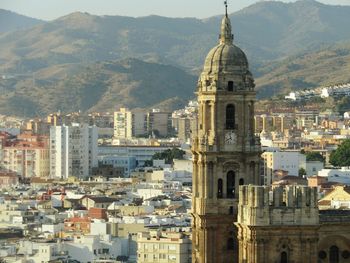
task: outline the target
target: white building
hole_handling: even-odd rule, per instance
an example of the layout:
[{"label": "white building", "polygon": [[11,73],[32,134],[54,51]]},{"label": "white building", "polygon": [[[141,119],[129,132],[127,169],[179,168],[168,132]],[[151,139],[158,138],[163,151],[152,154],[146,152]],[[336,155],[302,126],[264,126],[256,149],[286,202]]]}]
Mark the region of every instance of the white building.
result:
[{"label": "white building", "polygon": [[74,123],[70,126],[52,126],[50,129],[50,151],[51,155],[50,166],[50,177],[65,178],[71,176],[75,176],[81,178],[87,177],[91,175],[92,167],[97,167],[97,151],[98,131],[96,126],[89,126],[86,124],[78,124]]},{"label": "white building", "polygon": [[350,119],[350,111],[346,111],[348,112],[344,112],[343,116],[345,120],[346,119]]},{"label": "white building", "polygon": [[122,108],[118,111],[114,113],[114,138],[132,138],[132,112],[130,111],[126,108]]},{"label": "white building", "polygon": [[321,171],[324,167],[324,163],[319,161],[307,161],[306,164],[306,176],[308,177],[312,176],[317,175],[319,171]]},{"label": "white building", "polygon": [[350,167],[342,167],[339,169],[322,169],[322,170],[318,172],[318,176],[327,177],[329,182],[336,182],[348,185],[350,185]]},{"label": "white building", "polygon": [[134,145],[125,146],[123,145],[114,145],[112,146],[107,145],[103,146],[99,146],[98,149],[98,156],[104,159],[108,160],[109,157],[113,159],[113,158],[122,157],[135,157],[136,161],[136,166],[142,166],[144,165],[146,160],[151,160],[153,155],[156,153],[159,153],[172,148],[171,146],[150,146],[142,145],[144,146]]},{"label": "white building", "polygon": [[282,170],[287,171],[289,175],[298,176],[300,167],[306,169],[306,156],[302,154],[298,151],[280,151],[276,150],[278,151],[264,152],[262,156],[264,163],[264,179],[266,185],[270,185],[273,181],[274,171],[278,170]]},{"label": "white building", "polygon": [[[73,242],[65,242],[64,246],[70,257],[72,259],[76,260],[80,262],[95,262],[95,260],[108,259],[115,259],[119,256],[123,255],[127,255],[127,251],[122,251],[122,244],[123,240],[119,238],[113,238],[109,235],[87,235],[83,236],[75,237]],[[124,241],[127,242],[127,240]]]}]

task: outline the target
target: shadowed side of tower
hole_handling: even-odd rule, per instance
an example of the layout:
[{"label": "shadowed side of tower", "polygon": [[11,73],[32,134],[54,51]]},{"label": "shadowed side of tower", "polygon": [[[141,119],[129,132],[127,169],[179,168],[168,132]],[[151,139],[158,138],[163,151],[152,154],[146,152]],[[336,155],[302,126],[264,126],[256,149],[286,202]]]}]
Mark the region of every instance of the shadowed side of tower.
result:
[{"label": "shadowed side of tower", "polygon": [[260,143],[254,134],[254,105],[256,97],[254,81],[248,65],[247,57],[242,50],[233,44],[233,37],[230,20],[227,13],[222,20],[219,44],[208,53],[202,73],[199,79],[197,91],[199,106],[198,132],[193,138],[192,144],[193,162],[193,169],[192,248],[192,261],[196,263],[220,263],[237,262],[238,252],[237,231],[234,223],[237,217],[238,191],[239,185],[248,184],[260,184],[259,175]]}]

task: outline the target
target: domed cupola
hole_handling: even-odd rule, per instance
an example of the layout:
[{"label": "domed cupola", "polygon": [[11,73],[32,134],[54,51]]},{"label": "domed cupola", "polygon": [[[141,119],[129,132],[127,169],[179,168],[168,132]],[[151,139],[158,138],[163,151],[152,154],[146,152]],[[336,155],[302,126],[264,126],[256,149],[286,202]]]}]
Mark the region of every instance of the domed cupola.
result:
[{"label": "domed cupola", "polygon": [[219,39],[219,44],[210,51],[205,59],[204,68],[199,80],[199,89],[210,91],[231,89],[232,82],[234,90],[250,90],[254,89],[254,83],[252,75],[249,69],[248,61],[246,55],[240,48],[233,44],[233,37],[231,23],[227,13],[226,13],[222,20],[221,27],[221,31]]}]

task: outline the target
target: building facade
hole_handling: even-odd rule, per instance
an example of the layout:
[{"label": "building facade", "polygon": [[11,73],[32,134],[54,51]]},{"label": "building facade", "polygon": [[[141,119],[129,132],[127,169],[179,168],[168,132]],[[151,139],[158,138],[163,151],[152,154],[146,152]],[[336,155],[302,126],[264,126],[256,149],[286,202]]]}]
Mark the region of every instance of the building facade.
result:
[{"label": "building facade", "polygon": [[0,150],[2,152],[0,161],[0,165],[7,170],[16,172],[17,175],[23,178],[40,177],[49,177],[49,151],[48,136],[42,136],[34,135],[30,133],[23,133],[25,134],[18,135],[16,139],[5,143],[2,150]]},{"label": "building facade", "polygon": [[170,134],[171,128],[171,112],[163,112],[154,108],[151,112],[136,110],[130,110],[126,108],[121,108],[120,110],[114,113],[114,139],[131,139],[137,137],[147,137],[151,135],[157,137],[166,137]]},{"label": "building facade", "polygon": [[197,135],[193,137],[192,147],[193,159],[192,239],[192,263],[226,263],[231,258],[233,263],[238,256],[237,231],[234,225],[237,215],[238,191],[239,184],[260,184],[259,175],[260,143],[254,134],[254,106],[256,94],[254,90],[254,81],[249,69],[247,58],[243,51],[234,44],[230,21],[227,12],[222,20],[219,44],[211,50],[206,58],[203,71],[199,79],[197,91],[199,108]]},{"label": "building facade", "polygon": [[283,263],[294,262],[317,262],[317,249],[319,218],[317,202],[317,189],[303,186],[295,186],[287,187],[284,191],[282,187],[275,188],[271,195],[269,187],[265,186],[242,186],[240,189],[240,196],[238,218],[236,225],[238,226],[239,252],[239,262],[253,263],[266,262],[279,262]]},{"label": "building facade", "polygon": [[264,162],[264,183],[267,185],[271,185],[274,180],[274,171],[279,170],[287,171],[289,175],[298,176],[299,170],[301,168],[306,169],[306,156],[298,151],[283,151],[276,150],[272,151],[267,151],[262,154],[262,158]]},{"label": "building facade", "polygon": [[191,263],[191,242],[188,235],[185,235],[181,233],[171,233],[167,232],[161,233],[156,231],[147,232],[139,233],[137,239],[138,250],[137,248],[138,257],[137,262],[142,263],[164,262],[165,263]]},{"label": "building facade", "polygon": [[62,126],[52,126],[50,129],[50,176],[58,178],[67,178],[70,176],[74,176],[80,178],[85,178],[92,174],[92,168],[97,166],[97,149],[98,132],[96,126],[89,126],[86,124],[75,124],[75,123],[69,126],[64,125]]},{"label": "building facade", "polygon": [[350,261],[350,210],[319,210],[318,205],[317,189],[304,186],[297,186],[277,187],[272,190],[266,186],[240,186],[240,194],[238,210],[238,218],[236,224],[238,228],[239,252],[239,260],[228,262],[251,263],[261,263],[265,262],[280,263],[308,262],[313,263],[344,263]]},{"label": "building facade", "polygon": [[118,111],[114,113],[114,138],[122,139],[123,138],[132,138],[132,112],[126,108],[122,108]]}]

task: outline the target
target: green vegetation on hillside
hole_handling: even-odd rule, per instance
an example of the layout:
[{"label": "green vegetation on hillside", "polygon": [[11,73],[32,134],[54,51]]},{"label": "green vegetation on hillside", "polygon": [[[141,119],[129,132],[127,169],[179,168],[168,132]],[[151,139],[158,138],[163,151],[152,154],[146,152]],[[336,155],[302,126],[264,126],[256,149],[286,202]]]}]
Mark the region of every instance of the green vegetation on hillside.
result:
[{"label": "green vegetation on hillside", "polygon": [[120,107],[145,108],[160,107],[165,110],[170,110],[183,107],[190,99],[194,97],[195,77],[174,66],[150,63],[135,59],[123,59],[125,60],[94,63],[83,65],[74,65],[70,64],[50,67],[36,73],[36,80],[34,85],[31,76],[26,78],[18,78],[18,82],[14,81],[0,80],[0,87],[6,92],[0,93],[0,113],[11,113],[22,116],[39,116],[60,110],[64,112],[79,111],[112,111]]}]

